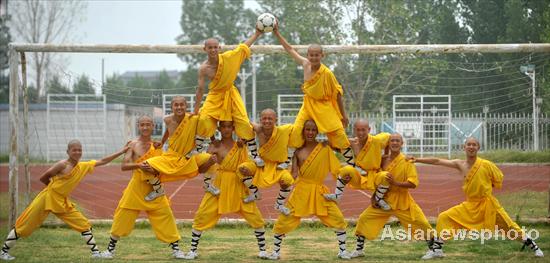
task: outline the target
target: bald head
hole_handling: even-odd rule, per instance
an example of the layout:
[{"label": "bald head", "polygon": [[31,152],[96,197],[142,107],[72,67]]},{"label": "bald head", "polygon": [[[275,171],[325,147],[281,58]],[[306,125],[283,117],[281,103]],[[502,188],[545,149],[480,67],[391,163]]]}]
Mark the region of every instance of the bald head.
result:
[{"label": "bald head", "polygon": [[67,146],[67,150],[69,150],[73,147],[78,146],[82,147],[81,142],[79,140],[75,139],[74,139],[70,141],[69,141]]},{"label": "bald head", "polygon": [[470,144],[468,143],[473,143],[477,144],[478,148],[480,145],[479,140],[477,138],[473,137],[468,137],[465,141],[465,145]]},{"label": "bald head", "polygon": [[271,108],[267,108],[263,110],[262,110],[260,114],[260,116],[263,116],[265,114],[269,114],[275,116],[276,116],[276,112],[272,109]]},{"label": "bald head", "polygon": [[204,41],[204,45],[205,47],[210,45],[219,46],[219,40],[215,38],[209,38]]},{"label": "bald head", "polygon": [[178,95],[176,96],[174,96],[171,101],[171,106],[172,106],[177,102],[181,102],[187,104],[186,98],[182,96]]},{"label": "bald head", "polygon": [[370,125],[368,120],[363,118],[361,118],[357,119],[354,123],[354,127],[358,127],[357,126],[370,128]]},{"label": "bald head", "polygon": [[143,115],[139,117],[137,123],[138,121],[138,125],[139,123],[148,122],[153,123],[153,118],[147,115]]},{"label": "bald head", "polygon": [[323,49],[321,45],[317,44],[310,44],[308,47],[308,52],[317,51],[321,53],[323,53]]}]

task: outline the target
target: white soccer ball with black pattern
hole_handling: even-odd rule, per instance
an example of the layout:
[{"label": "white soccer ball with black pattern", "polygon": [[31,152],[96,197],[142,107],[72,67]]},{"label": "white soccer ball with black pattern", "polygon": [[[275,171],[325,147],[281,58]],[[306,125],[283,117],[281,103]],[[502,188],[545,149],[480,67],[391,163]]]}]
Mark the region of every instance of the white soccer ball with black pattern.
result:
[{"label": "white soccer ball with black pattern", "polygon": [[259,30],[263,32],[272,32],[277,21],[276,20],[275,16],[269,13],[264,13],[260,15],[259,15],[257,19],[256,25]]}]

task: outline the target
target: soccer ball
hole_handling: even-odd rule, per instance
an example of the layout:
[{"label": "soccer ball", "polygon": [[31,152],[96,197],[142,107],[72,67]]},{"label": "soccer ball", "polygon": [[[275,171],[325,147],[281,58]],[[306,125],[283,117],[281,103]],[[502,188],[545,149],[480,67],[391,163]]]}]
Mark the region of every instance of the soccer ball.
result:
[{"label": "soccer ball", "polygon": [[269,13],[264,13],[260,15],[259,15],[257,19],[256,25],[259,30],[263,32],[272,32],[276,23],[276,19],[275,16]]}]

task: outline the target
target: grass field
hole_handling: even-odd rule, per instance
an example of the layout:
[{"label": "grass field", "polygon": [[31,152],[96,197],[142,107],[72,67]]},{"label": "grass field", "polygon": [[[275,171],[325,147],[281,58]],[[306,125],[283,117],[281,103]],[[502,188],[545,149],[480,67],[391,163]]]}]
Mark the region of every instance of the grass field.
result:
[{"label": "grass field", "polygon": [[[9,251],[21,262],[42,262],[54,260],[60,262],[93,261],[89,257],[89,252],[79,234],[66,227],[45,226],[35,232],[32,236],[19,240],[16,247]],[[199,262],[257,262],[257,245],[251,229],[242,223],[235,225],[221,225],[204,233],[199,246]],[[283,241],[282,254],[282,261],[314,262],[319,261],[327,262],[336,260],[337,246],[334,233],[330,230],[317,223],[303,223],[301,227],[287,236]],[[451,262],[462,261],[523,261],[548,262],[548,260],[535,258],[530,251],[519,252],[521,244],[515,241],[490,240],[481,246],[480,241],[469,240],[467,241],[451,241],[445,244],[446,259],[437,261],[447,261]],[[540,237],[537,242],[544,252],[550,253],[550,224],[545,223],[531,224],[522,224],[521,219],[544,219],[547,215],[547,192],[517,192],[498,195],[499,199],[512,218],[520,218],[519,224],[540,231]],[[134,233],[118,242],[116,259],[111,262],[141,261],[154,262],[171,261],[169,246],[158,241],[147,223],[137,223]],[[421,241],[403,241],[378,240],[365,243],[365,250],[367,257],[351,261],[372,261],[393,262],[417,260],[422,256],[426,249],[425,243]],[[106,224],[95,224],[94,229],[96,240],[101,250],[105,249],[108,242],[110,226]],[[179,246],[186,252],[189,248],[191,225],[182,223],[179,227],[182,240]],[[2,205],[0,212],[0,241],[4,239],[7,233],[6,223],[7,207]],[[354,249],[353,225],[348,228],[348,250]],[[271,250],[273,239],[270,225],[268,224],[266,237],[269,251]],[[1,204],[6,204],[7,197],[4,192],[0,197]],[[46,222],[56,222],[55,217],[50,216]]]},{"label": "grass field", "polygon": [[[16,257],[18,262],[36,262],[55,261],[62,262],[93,261],[89,257],[89,253],[78,233],[63,227],[43,227],[28,238],[20,240],[15,247],[9,252]],[[256,258],[257,252],[256,242],[251,229],[243,225],[223,225],[204,233],[199,246],[199,262],[250,262],[261,261]],[[331,230],[314,223],[303,225],[284,239],[282,250],[282,261],[319,262],[327,262],[336,260],[337,245],[334,234]],[[460,261],[514,261],[547,262],[547,260],[535,258],[530,251],[520,251],[521,243],[513,241],[491,240],[482,245],[477,241],[451,241],[445,244],[445,252],[447,256],[443,261],[453,262]],[[118,242],[116,258],[111,262],[142,261],[152,261],[156,262],[171,261],[170,252],[168,246],[156,240],[148,225],[144,223],[139,225],[130,236],[122,239]],[[426,249],[424,241],[376,241],[366,242],[365,249],[367,257],[353,260],[354,261],[372,261],[393,262],[417,260],[422,256]],[[542,236],[536,241],[545,252],[550,252],[550,226],[545,224],[527,226],[538,230]],[[108,241],[109,226],[105,225],[95,226],[94,233],[100,249],[105,249]],[[184,250],[189,250],[189,241],[190,225],[184,225],[179,227],[183,237],[180,247]],[[348,249],[353,249],[355,244],[352,226],[348,230]],[[270,229],[267,233],[268,249],[271,249],[272,238]],[[3,228],[0,235],[5,236],[6,232]]]}]

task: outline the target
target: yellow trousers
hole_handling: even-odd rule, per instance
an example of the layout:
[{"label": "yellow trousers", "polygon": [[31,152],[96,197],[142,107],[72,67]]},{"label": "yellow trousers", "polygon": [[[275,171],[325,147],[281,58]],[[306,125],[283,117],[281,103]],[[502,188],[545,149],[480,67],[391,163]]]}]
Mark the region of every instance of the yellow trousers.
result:
[{"label": "yellow trousers", "polygon": [[[338,229],[345,229],[347,226],[347,222],[345,222],[344,217],[342,213],[338,207],[335,202],[329,202],[327,207],[328,211],[327,216],[317,216],[324,225],[331,228]],[[299,226],[302,217],[293,216],[292,214],[287,216],[283,214],[280,214],[274,226],[273,231],[276,234],[286,234],[292,231]]]},{"label": "yellow trousers", "polygon": [[[445,230],[446,231],[462,229],[467,229],[466,227],[457,222],[447,214],[454,212],[452,211],[453,207],[439,214],[437,220],[436,229],[438,234]],[[495,225],[500,229],[507,231],[513,229],[519,233],[518,238],[525,238],[525,234],[523,230],[519,226],[517,223],[512,220],[506,212],[502,213],[497,212],[496,216]],[[493,228],[488,230],[494,230]]]},{"label": "yellow trousers", "polygon": [[[290,186],[294,183],[294,179],[288,170],[282,170],[272,169],[273,173],[266,172],[267,166],[267,162],[265,167],[257,167],[255,163],[248,161],[240,164],[237,170],[237,175],[241,180],[245,177],[240,171],[241,167],[246,169],[254,176],[253,184],[261,188],[266,188],[270,187],[274,184],[277,183]],[[269,178],[259,178],[264,176]],[[276,165],[275,163],[271,165]]]},{"label": "yellow trousers", "polygon": [[[215,226],[220,219],[221,215],[218,211],[218,206],[219,198],[210,194],[211,193],[206,193],[206,198],[202,202],[200,206],[195,215],[193,222],[193,228],[201,231],[209,229]],[[248,212],[241,209],[237,213],[241,215],[253,229],[263,227],[265,223],[263,219],[262,215],[260,211],[255,204],[253,211]],[[241,198],[240,196],[235,198]]]},{"label": "yellow trousers", "polygon": [[[305,110],[300,110],[296,118],[293,129],[290,136],[289,145],[290,148],[298,148],[302,147],[305,141],[302,132],[304,124],[307,120],[312,119],[309,115]],[[341,149],[345,149],[350,147],[350,143],[346,134],[344,128],[333,131],[329,132],[318,131],[321,133],[325,133],[328,139],[330,146],[334,148]]]},{"label": "yellow trousers", "polygon": [[389,173],[386,171],[382,171],[378,172],[378,171],[371,170],[367,172],[367,176],[362,176],[356,171],[352,174],[350,182],[348,184],[351,188],[356,189],[366,189],[374,191],[378,185],[389,185],[388,180],[387,182],[386,175]]},{"label": "yellow trousers", "polygon": [[[413,236],[414,236],[415,230],[423,230],[426,235],[432,232],[432,228],[420,207],[414,202],[408,210],[394,210],[386,211],[370,206],[362,212],[357,222],[355,233],[366,237],[367,239],[372,240],[376,239],[379,233],[387,222],[391,215],[397,217],[403,227],[406,228],[410,225]],[[424,236],[425,239],[428,236]]]},{"label": "yellow trousers", "polygon": [[[21,237],[26,237],[31,235],[43,222],[47,217],[51,211],[45,209],[45,199],[48,192],[41,192],[22,213],[17,220],[15,225],[16,233]],[[80,212],[73,207],[62,213],[52,213],[57,217],[63,221],[73,229],[81,233],[91,229],[91,225],[86,217]]]},{"label": "yellow trousers", "polygon": [[[255,136],[253,129],[247,116],[239,113],[235,111],[232,116],[232,120],[235,128],[235,132],[239,138],[247,140],[253,139]],[[209,138],[214,135],[217,128],[218,120],[206,114],[200,114],[197,130],[197,135],[205,138]]]},{"label": "yellow trousers", "polygon": [[[158,240],[167,243],[171,243],[177,241],[181,238],[178,231],[174,216],[170,207],[166,206],[155,210],[145,211],[148,217],[148,219]],[[121,237],[127,236],[132,232],[136,220],[139,215],[140,211],[138,210],[129,209],[118,207],[115,212],[111,229],[111,235]]]}]

